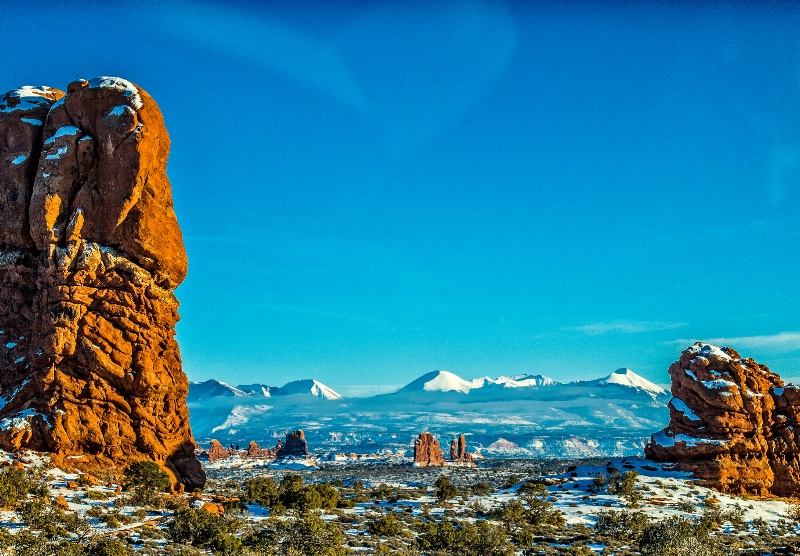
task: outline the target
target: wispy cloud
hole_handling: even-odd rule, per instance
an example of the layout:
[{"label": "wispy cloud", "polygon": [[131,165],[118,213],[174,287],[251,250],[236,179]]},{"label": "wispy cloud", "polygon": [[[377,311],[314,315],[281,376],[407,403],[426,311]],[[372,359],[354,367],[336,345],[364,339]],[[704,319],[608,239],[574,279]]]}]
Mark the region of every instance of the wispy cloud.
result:
[{"label": "wispy cloud", "polygon": [[685,345],[690,345],[697,341],[701,341],[720,346],[728,346],[738,350],[739,348],[758,349],[769,349],[775,351],[792,351],[800,349],[800,332],[782,332],[772,335],[761,335],[734,337],[706,338],[702,339],[678,339],[671,342],[672,344]]},{"label": "wispy cloud", "polygon": [[567,330],[582,332],[589,335],[593,336],[605,334],[634,334],[675,329],[683,327],[688,323],[681,322],[677,323],[658,321],[644,321],[616,320],[614,321],[593,323],[591,324],[567,328]]}]

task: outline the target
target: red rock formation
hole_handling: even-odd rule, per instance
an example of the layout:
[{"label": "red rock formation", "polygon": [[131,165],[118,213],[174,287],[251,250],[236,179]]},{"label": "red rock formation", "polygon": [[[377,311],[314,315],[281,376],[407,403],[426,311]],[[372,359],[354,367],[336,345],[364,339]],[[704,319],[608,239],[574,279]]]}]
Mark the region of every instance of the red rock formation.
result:
[{"label": "red rock formation", "polygon": [[210,445],[207,455],[209,462],[214,462],[218,460],[227,458],[232,455],[230,451],[224,448],[218,440],[212,438]]},{"label": "red rock formation", "polygon": [[779,376],[750,358],[743,358],[731,348],[722,348],[698,342],[683,352],[678,360],[669,367],[673,397],[670,403],[670,425],[664,430],[655,434],[645,448],[646,457],[659,461],[675,461],[679,469],[691,472],[701,480],[701,484],[729,493],[765,495],[769,494],[793,496],[800,494],[800,436],[795,432],[800,421],[800,390],[793,386],[785,386]]},{"label": "red rock formation", "polygon": [[441,447],[439,442],[430,432],[422,432],[419,436],[414,445],[414,466],[442,466],[444,463]]},{"label": "red rock formation", "polygon": [[289,457],[308,457],[308,448],[306,439],[302,430],[297,430],[286,435],[286,442],[284,443],[278,442],[275,451],[276,457],[280,458]]},{"label": "red rock formation", "polygon": [[262,449],[255,441],[251,441],[248,448],[247,452],[247,456],[251,458],[260,459],[275,459],[275,450],[269,449],[270,448]]},{"label": "red rock formation", "polygon": [[461,434],[458,439],[453,439],[450,448],[450,458],[453,462],[465,464],[470,464],[474,465],[474,463],[472,455],[466,451],[466,444],[465,435]]},{"label": "red rock formation", "polygon": [[0,97],[0,394],[7,402],[0,410],[0,447],[9,450],[27,448],[70,457],[70,463],[86,467],[120,465],[143,459],[155,460],[190,490],[204,485],[205,474],[196,459],[185,400],[188,388],[174,334],[179,305],[172,291],[186,275],[186,257],[165,171],[170,142],[159,108],[149,95],[129,82],[114,77],[72,82],[66,93],[48,88],[22,88]]}]

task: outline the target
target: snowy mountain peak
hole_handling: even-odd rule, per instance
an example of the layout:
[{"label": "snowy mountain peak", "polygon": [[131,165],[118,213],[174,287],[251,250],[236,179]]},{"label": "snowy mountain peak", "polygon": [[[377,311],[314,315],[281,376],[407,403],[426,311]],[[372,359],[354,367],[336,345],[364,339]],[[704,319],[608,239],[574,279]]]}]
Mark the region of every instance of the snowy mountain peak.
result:
[{"label": "snowy mountain peak", "polygon": [[451,372],[441,370],[437,370],[426,374],[415,380],[404,387],[399,391],[404,392],[423,391],[434,392],[445,392],[454,391],[466,394],[472,389],[481,387],[485,379],[476,379],[472,381],[465,380]]},{"label": "snowy mountain peak", "polygon": [[203,382],[190,382],[190,398],[204,398],[221,396],[230,397],[240,397],[249,395],[240,389],[218,380],[211,379]]},{"label": "snowy mountain peak", "polygon": [[664,389],[642,377],[631,370],[626,368],[620,368],[611,373],[610,375],[597,381],[597,386],[616,385],[631,387],[640,389],[656,395],[662,395],[667,393]]},{"label": "snowy mountain peak", "polygon": [[526,374],[510,376],[501,376],[496,379],[485,377],[468,380],[464,379],[453,373],[442,370],[437,370],[424,375],[405,386],[399,392],[417,392],[421,391],[432,392],[456,392],[467,394],[474,390],[485,388],[517,388],[547,386],[557,383],[551,379],[540,375],[530,375]]},{"label": "snowy mountain peak", "polygon": [[316,380],[312,379],[300,380],[290,382],[280,388],[280,395],[310,394],[316,397],[329,400],[333,400],[342,399],[342,396],[330,388]]}]

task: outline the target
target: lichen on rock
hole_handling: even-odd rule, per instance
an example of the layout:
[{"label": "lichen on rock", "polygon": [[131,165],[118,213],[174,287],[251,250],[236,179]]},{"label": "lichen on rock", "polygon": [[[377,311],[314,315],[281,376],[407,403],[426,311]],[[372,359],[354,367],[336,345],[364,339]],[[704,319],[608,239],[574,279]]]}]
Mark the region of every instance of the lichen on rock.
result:
[{"label": "lichen on rock", "polygon": [[155,460],[172,474],[176,482],[190,489],[202,486],[206,477],[195,456],[186,403],[188,385],[174,336],[179,304],[173,292],[186,276],[187,260],[166,171],[170,142],[159,107],[145,91],[124,79],[103,77],[72,82],[65,92],[46,87],[24,87],[0,96],[0,398],[0,447],[9,450],[25,448],[52,453],[57,458],[69,457],[72,465],[96,466],[119,465],[142,459]]}]

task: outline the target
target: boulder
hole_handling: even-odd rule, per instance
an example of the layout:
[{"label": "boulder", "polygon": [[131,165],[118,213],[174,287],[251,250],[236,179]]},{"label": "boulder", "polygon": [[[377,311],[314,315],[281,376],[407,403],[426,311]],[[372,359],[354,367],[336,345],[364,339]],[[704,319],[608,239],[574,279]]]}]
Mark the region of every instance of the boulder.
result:
[{"label": "boulder", "polygon": [[196,458],[186,403],[188,385],[174,336],[179,304],[173,292],[186,276],[187,260],[166,174],[169,140],[159,108],[145,91],[124,79],[104,77],[70,83],[66,93],[45,87],[25,87],[5,94],[0,100],[0,395],[7,402],[0,410],[0,447],[9,451],[23,448],[46,452],[88,470],[149,459],[158,463],[178,482],[192,490],[205,484],[205,474]]},{"label": "boulder", "polygon": [[430,432],[422,432],[419,436],[414,445],[414,465],[422,467],[427,466],[442,466],[444,463],[441,447],[439,442]]},{"label": "boulder", "polygon": [[751,358],[743,358],[732,348],[697,342],[682,352],[680,358],[669,367],[673,396],[669,404],[670,422],[665,429],[653,435],[645,450],[646,457],[658,461],[676,462],[678,469],[691,472],[702,484],[728,493],[741,494],[795,496],[800,494],[800,437],[796,431],[800,422],[800,389],[791,385],[785,385],[779,376]]}]

